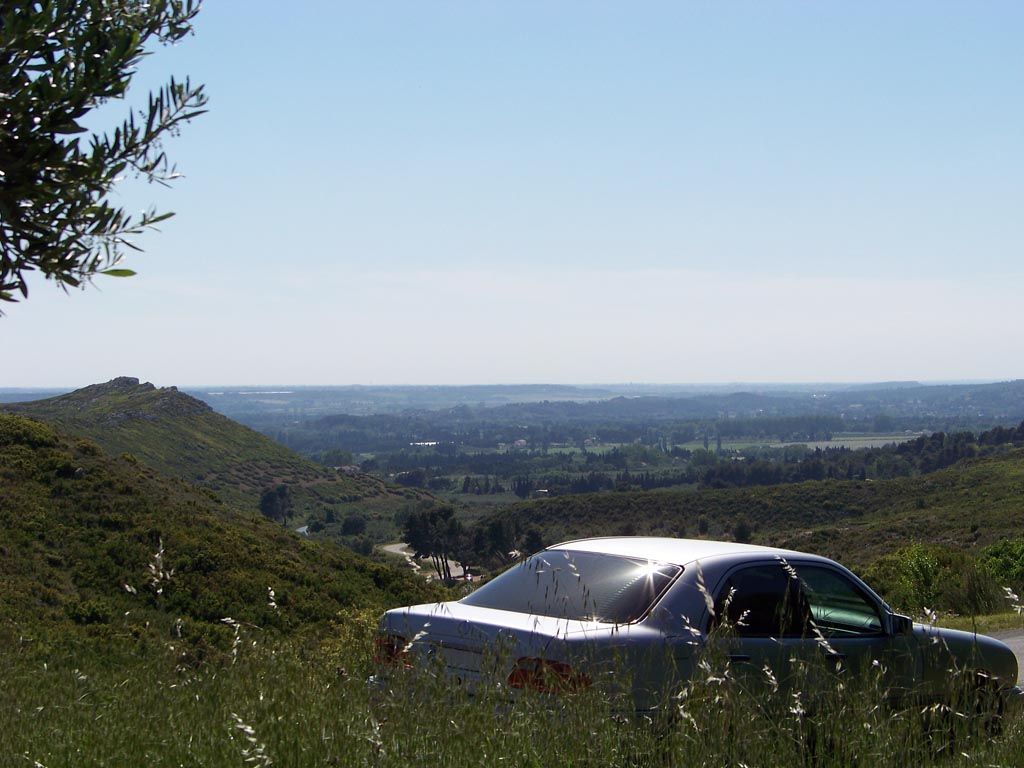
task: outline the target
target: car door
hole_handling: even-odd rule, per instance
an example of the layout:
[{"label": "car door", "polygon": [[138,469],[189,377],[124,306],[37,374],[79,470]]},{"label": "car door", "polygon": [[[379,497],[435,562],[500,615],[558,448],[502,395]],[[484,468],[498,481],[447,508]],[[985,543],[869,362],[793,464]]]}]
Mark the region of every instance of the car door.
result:
[{"label": "car door", "polygon": [[842,673],[848,677],[883,686],[888,697],[898,697],[909,691],[920,677],[920,657],[913,636],[901,630],[884,604],[852,576],[837,568],[816,564],[795,564],[795,569],[810,610],[812,637],[825,656]]},{"label": "car door", "polygon": [[799,684],[793,677],[799,672],[794,659],[795,655],[804,656],[810,645],[807,641],[809,611],[803,602],[799,583],[776,561],[741,566],[733,570],[718,589],[713,616],[709,628],[709,646],[712,662],[723,662],[729,666],[729,673],[744,685],[753,688],[786,686],[793,687]]},{"label": "car door", "polygon": [[712,635],[721,637],[717,644],[734,674],[742,678],[748,685],[796,690],[828,686],[838,679],[878,684],[887,696],[895,696],[912,686],[916,664],[911,637],[894,631],[892,618],[883,603],[850,574],[819,562],[790,562],[778,559],[739,567],[728,574],[716,595],[716,615],[712,620]]}]

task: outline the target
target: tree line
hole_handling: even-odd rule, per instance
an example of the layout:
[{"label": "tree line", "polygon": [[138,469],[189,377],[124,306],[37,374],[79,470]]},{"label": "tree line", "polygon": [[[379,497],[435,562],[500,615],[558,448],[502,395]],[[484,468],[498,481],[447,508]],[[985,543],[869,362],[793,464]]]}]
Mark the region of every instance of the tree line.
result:
[{"label": "tree line", "polygon": [[[435,456],[421,455],[418,460],[425,463],[394,476],[399,483],[464,494],[496,494],[510,491],[523,500],[542,492],[546,495],[581,494],[617,490],[650,490],[680,486],[716,488],[764,486],[830,479],[882,480],[931,473],[964,459],[984,455],[1007,446],[1024,445],[1024,423],[1017,427],[998,427],[976,434],[969,432],[938,432],[879,447],[854,449],[843,446],[810,448],[801,444],[782,447],[755,447],[739,450],[674,448],[667,453],[659,449],[635,445],[599,452],[583,450],[552,453],[525,451],[491,454],[466,461],[451,456],[451,464]],[[385,466],[411,466],[417,457],[403,456],[395,462],[393,456]],[[451,469],[467,473],[456,479],[446,473]]]},{"label": "tree line", "polygon": [[506,566],[521,557],[543,549],[544,543],[538,530],[532,527],[524,527],[516,518],[494,518],[476,525],[465,525],[457,516],[454,507],[447,505],[413,511],[405,521],[403,528],[404,539],[417,558],[429,558],[439,579],[450,582],[453,578],[453,561],[465,575],[478,566],[489,568]]}]

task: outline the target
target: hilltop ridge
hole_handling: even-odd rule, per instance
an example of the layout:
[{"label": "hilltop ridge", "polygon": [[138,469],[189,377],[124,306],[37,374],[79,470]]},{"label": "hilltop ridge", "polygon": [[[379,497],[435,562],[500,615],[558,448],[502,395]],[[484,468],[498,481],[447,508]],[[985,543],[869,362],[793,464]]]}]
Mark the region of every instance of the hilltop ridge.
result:
[{"label": "hilltop ridge", "polygon": [[[371,537],[391,530],[395,513],[427,495],[414,489],[391,489],[380,480],[361,473],[344,474],[318,464],[213,410],[205,403],[172,387],[159,388],[133,377],[123,376],[43,400],[0,405],[0,411],[27,416],[97,443],[109,455],[125,454],[161,473],[202,487],[228,506],[252,512],[260,511],[263,495],[284,488],[288,504],[280,509],[281,521],[297,526],[308,525],[330,537],[348,516],[359,515],[367,521],[366,534]],[[387,520],[387,524],[375,525],[374,520]]]},{"label": "hilltop ridge", "polygon": [[90,385],[66,394],[36,402],[49,404],[54,414],[64,411],[75,411],[81,416],[93,415],[100,421],[117,422],[125,419],[142,418],[154,419],[161,414],[180,416],[213,412],[212,408],[203,401],[181,392],[174,386],[158,388],[149,382],[142,383],[135,377],[121,376],[104,383]]}]

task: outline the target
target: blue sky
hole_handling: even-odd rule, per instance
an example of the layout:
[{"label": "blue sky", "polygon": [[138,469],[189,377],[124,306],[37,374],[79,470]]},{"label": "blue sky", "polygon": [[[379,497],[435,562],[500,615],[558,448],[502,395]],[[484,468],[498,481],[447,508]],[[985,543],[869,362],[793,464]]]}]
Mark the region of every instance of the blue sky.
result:
[{"label": "blue sky", "polygon": [[139,274],[127,281],[101,277],[91,289],[66,294],[39,280],[26,303],[6,307],[0,333],[10,364],[0,371],[0,386],[78,386],[128,374],[159,384],[429,384],[551,382],[732,382],[1010,379],[1022,374],[1024,203],[1024,6],[1016,2],[374,2],[207,2],[197,20],[195,36],[144,61],[129,101],[137,103],[168,74],[206,83],[211,110],[166,146],[185,178],[168,191],[128,181],[118,196],[132,211],[155,205],[178,213],[125,262]]}]

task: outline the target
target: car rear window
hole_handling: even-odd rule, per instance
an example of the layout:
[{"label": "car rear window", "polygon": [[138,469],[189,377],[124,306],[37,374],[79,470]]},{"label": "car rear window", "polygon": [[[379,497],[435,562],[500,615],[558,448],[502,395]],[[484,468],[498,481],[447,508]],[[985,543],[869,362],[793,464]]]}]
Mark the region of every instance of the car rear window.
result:
[{"label": "car rear window", "polygon": [[592,620],[610,623],[627,623],[637,620],[649,610],[681,570],[679,566],[605,554],[564,550],[543,551],[509,569],[462,600],[463,604],[537,615],[578,620]]}]

